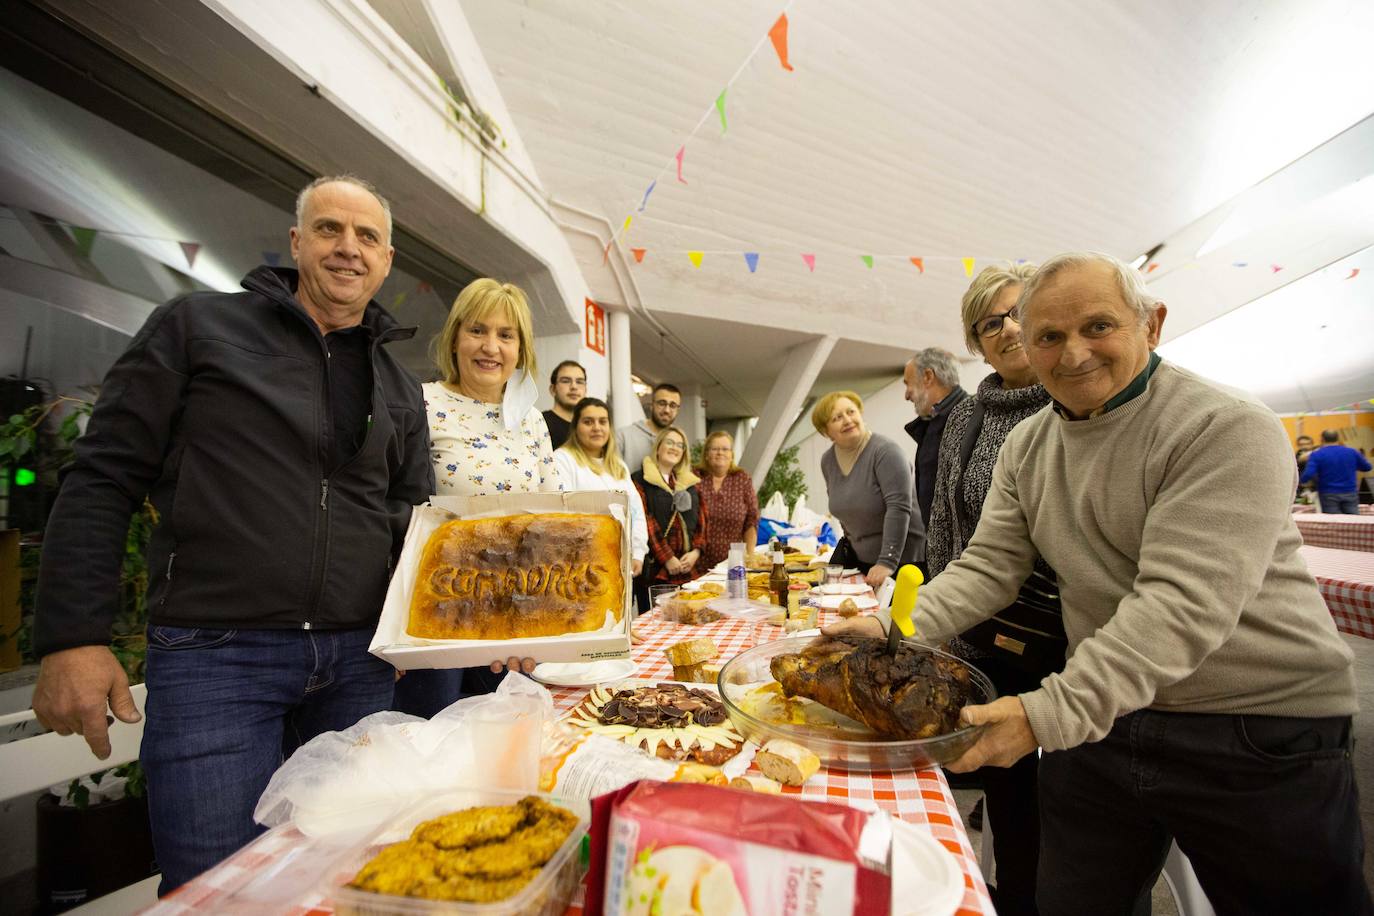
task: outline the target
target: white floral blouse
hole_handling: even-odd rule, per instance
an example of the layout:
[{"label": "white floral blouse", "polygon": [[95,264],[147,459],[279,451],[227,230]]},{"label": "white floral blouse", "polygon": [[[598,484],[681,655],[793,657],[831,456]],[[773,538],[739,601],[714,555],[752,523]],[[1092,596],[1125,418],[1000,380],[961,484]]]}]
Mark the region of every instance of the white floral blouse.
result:
[{"label": "white floral blouse", "polygon": [[501,492],[559,491],[563,489],[554,462],[550,436],[540,410],[531,406],[516,432],[507,431],[502,420],[501,405],[487,403],[453,393],[438,381],[422,385],[429,419],[432,459],[434,463],[438,495],[480,495]]}]

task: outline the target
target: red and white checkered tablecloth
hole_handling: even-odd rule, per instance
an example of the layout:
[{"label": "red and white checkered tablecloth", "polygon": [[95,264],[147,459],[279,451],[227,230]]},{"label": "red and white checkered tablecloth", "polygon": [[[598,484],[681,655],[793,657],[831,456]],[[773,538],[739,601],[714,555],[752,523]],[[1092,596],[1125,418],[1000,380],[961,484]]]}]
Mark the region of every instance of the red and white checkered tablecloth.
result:
[{"label": "red and white checkered tablecloth", "polygon": [[1304,545],[1300,550],[1340,631],[1353,635],[1374,639],[1374,553],[1309,546]]},{"label": "red and white checkered tablecloth", "polygon": [[[1318,507],[1308,504],[1295,504],[1292,509],[1293,514],[1318,514]],[[1360,516],[1374,516],[1374,504],[1360,504],[1358,508]]]},{"label": "red and white checkered tablecloth", "polygon": [[1374,552],[1374,516],[1361,515],[1309,514],[1300,514],[1293,517],[1306,546]]},{"label": "red and white checkered tablecloth", "polygon": [[[995,913],[988,891],[946,780],[939,769],[874,772],[825,768],[800,788],[784,787],[784,793],[837,802],[853,799],[869,802],[909,823],[926,825],[936,839],[954,856],[963,874],[965,892],[957,916]],[[166,916],[218,912],[229,906],[245,912],[286,914],[290,916],[325,916],[333,911],[311,880],[290,903],[269,905],[242,900],[245,887],[267,873],[290,867],[292,856],[308,840],[292,827],[274,829],[144,912]],[[638,667],[634,677],[672,679],[672,668],[662,650],[688,637],[711,636],[723,661],[754,645],[783,637],[783,628],[728,618],[698,627],[663,622],[653,612],[637,621],[634,628],[646,639],[631,650]],[[569,710],[588,694],[589,688],[555,688],[550,688],[558,711]],[[580,905],[569,907],[566,916],[581,915]],[[822,623],[834,617],[824,613]]]}]

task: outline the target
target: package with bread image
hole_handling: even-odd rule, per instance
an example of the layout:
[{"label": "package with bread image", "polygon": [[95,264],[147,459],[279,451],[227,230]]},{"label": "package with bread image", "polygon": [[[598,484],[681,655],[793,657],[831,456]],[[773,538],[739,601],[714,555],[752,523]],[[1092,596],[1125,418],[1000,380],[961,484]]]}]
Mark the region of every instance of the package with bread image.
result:
[{"label": "package with bread image", "polygon": [[652,916],[656,914],[738,916],[770,914],[890,913],[891,824],[887,816],[825,802],[805,801],[767,792],[644,780],[593,800],[592,853],[584,912],[621,916]]},{"label": "package with bread image", "polygon": [[370,651],[401,669],[466,667],[512,656],[533,657],[538,662],[587,662],[628,657],[628,620],[631,596],[626,495],[614,492],[578,492],[570,493],[507,493],[476,497],[433,497],[429,504],[415,508]]}]

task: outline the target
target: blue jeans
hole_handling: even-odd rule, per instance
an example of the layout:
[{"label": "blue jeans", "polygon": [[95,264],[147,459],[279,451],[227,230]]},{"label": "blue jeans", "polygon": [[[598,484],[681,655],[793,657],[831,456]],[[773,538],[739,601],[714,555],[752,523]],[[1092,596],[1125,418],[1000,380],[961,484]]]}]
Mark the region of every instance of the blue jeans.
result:
[{"label": "blue jeans", "polygon": [[372,630],[228,630],[150,625],[148,629],[146,722],[140,757],[146,774],[154,849],[163,875],[158,893],[165,894],[220,862],[263,831],[253,820],[253,811],[272,774],[296,748],[318,734],[349,727],[368,714],[386,709],[391,703],[394,679],[393,667],[368,653]]},{"label": "blue jeans", "polygon": [[1359,515],[1357,492],[1346,492],[1318,493],[1323,514],[1344,514]]},{"label": "blue jeans", "polygon": [[1218,914],[1335,914],[1369,916],[1374,910],[1362,873],[1363,839],[1353,767],[1350,717],[1308,718],[1249,715],[1195,714],[1142,710],[1120,717],[1101,741],[1043,755],[1040,766],[1041,843],[1037,896],[1039,912],[1045,916],[1130,914],[1142,891],[1148,898],[1173,838],[1190,861],[1203,890]]}]

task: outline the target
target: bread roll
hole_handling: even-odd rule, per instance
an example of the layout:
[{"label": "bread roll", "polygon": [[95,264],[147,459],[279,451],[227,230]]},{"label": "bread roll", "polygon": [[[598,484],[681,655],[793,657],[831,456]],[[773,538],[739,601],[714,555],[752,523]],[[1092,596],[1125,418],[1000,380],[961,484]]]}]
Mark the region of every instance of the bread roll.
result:
[{"label": "bread roll", "polygon": [[774,739],[767,742],[755,756],[754,762],[765,776],[787,785],[799,786],[819,771],[820,765],[819,757],[803,746],[781,739]]},{"label": "bread roll", "polygon": [[664,651],[670,664],[676,667],[680,666],[697,665],[715,658],[718,654],[718,650],[713,640],[708,637],[700,637],[694,639],[686,640],[667,647]]},{"label": "bread roll", "polygon": [[766,777],[745,775],[730,780],[729,785],[732,788],[767,794],[781,794],[781,785],[777,782]]}]

